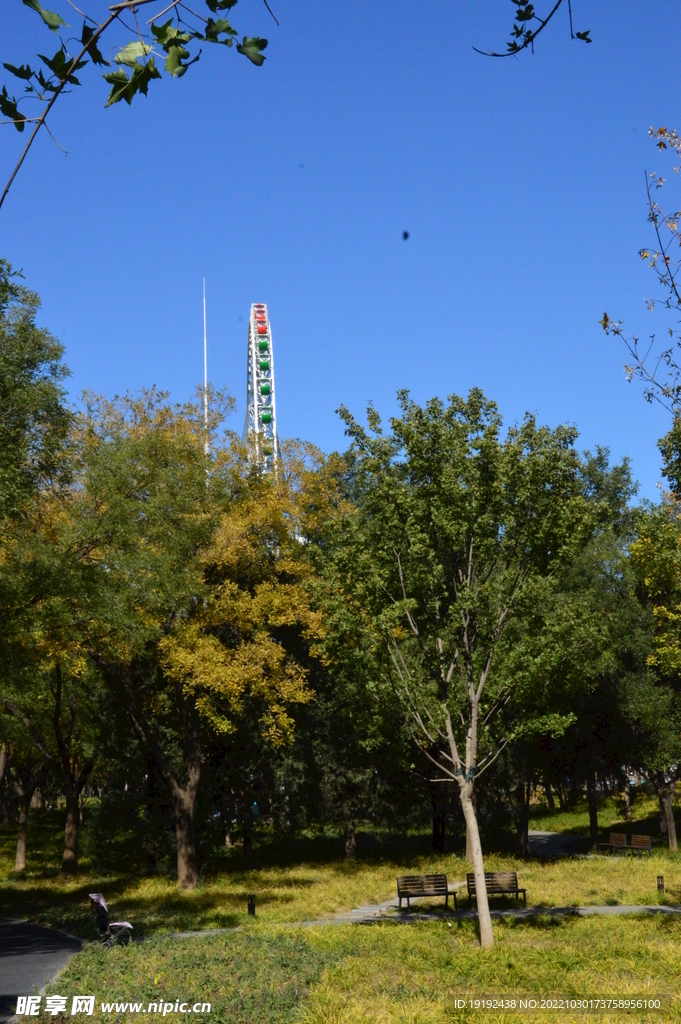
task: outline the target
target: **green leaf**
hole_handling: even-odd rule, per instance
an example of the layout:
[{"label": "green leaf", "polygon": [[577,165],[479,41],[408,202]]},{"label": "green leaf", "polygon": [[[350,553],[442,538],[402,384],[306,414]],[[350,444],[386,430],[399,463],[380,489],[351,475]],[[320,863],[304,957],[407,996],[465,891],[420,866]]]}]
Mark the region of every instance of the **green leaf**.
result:
[{"label": "green leaf", "polygon": [[102,77],[113,86],[107,102],[107,107],[123,99],[130,105],[135,94],[139,92],[146,96],[149,82],[155,78],[159,79],[162,77],[155,64],[153,56],[144,64],[134,63],[131,74],[129,78],[123,69],[107,74]]},{"label": "green leaf", "polygon": [[4,85],[1,93],[0,91],[0,112],[4,116],[13,121],[16,129],[21,132],[24,130],[25,122],[21,120],[23,116],[18,109],[16,99],[8,95],[6,87]]},{"label": "green leaf", "polygon": [[[233,29],[228,21],[218,18],[216,22],[209,18],[206,25],[205,36],[206,41],[225,44],[231,46],[232,44],[232,37],[236,37],[237,31]],[[227,40],[219,40],[219,33],[225,33],[231,37]]]},{"label": "green leaf", "polygon": [[77,62],[74,66],[72,58],[66,56],[64,50],[60,49],[51,59],[38,53],[39,58],[47,65],[55,76],[61,81],[67,80],[69,84],[81,85],[73,73],[86,65],[85,61]]},{"label": "green leaf", "polygon": [[34,73],[28,65],[23,65],[18,68],[8,63],[3,63],[3,66],[14,75],[19,78],[28,81],[33,77]]},{"label": "green leaf", "polygon": [[237,45],[237,51],[248,57],[255,65],[260,66],[263,64],[265,59],[261,52],[268,46],[268,40],[257,37],[244,37],[242,43]]},{"label": "green leaf", "polygon": [[84,22],[81,39],[81,44],[84,46],[90,43],[88,47],[87,52],[94,64],[100,65],[109,66],[109,62],[104,59],[96,44],[90,42],[94,35],[94,30]]},{"label": "green leaf", "polygon": [[171,47],[167,58],[165,62],[165,70],[169,72],[173,77],[182,77],[188,68],[199,60],[201,51],[191,60],[186,63],[182,63],[182,60],[189,56],[188,51],[180,47]]},{"label": "green leaf", "polygon": [[237,0],[206,0],[207,7],[214,13],[220,10],[229,10],[237,4]]},{"label": "green leaf", "polygon": [[194,34],[190,32],[182,32],[175,26],[173,26],[172,19],[160,26],[158,26],[152,23],[151,28],[152,33],[167,52],[170,47],[176,46],[188,42],[193,38]]},{"label": "green leaf", "polygon": [[115,63],[119,64],[123,64],[133,68],[138,64],[138,58],[146,56],[151,50],[150,46],[140,41],[133,41],[118,51],[114,58]]},{"label": "green leaf", "polygon": [[42,69],[39,69],[36,75],[38,81],[43,91],[56,92],[58,86],[49,81],[43,74]]},{"label": "green leaf", "polygon": [[60,25],[69,27],[67,23],[63,20],[59,14],[42,8],[39,0],[23,0],[24,4],[38,13],[46,25],[52,30],[57,32]]}]

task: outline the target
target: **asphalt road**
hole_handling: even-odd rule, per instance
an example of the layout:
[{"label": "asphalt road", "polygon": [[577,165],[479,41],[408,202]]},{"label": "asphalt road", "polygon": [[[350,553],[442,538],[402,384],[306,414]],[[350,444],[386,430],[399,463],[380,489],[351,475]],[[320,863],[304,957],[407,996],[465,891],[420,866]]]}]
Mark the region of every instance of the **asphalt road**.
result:
[{"label": "asphalt road", "polygon": [[0,1021],[6,1021],[14,1014],[18,995],[34,995],[66,965],[71,955],[81,948],[80,940],[59,931],[37,925],[0,919]]}]

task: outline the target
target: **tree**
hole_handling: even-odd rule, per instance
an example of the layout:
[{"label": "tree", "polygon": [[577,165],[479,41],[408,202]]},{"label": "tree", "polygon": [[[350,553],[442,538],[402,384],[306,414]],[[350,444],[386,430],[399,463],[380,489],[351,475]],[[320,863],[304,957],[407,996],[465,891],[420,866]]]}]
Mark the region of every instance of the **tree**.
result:
[{"label": "tree", "polygon": [[44,784],[46,776],[46,763],[32,744],[23,742],[24,737],[20,737],[19,742],[12,747],[7,770],[12,783],[19,806],[17,842],[14,871],[19,872],[24,871],[26,867],[27,833],[30,806],[36,789]]},{"label": "tree", "polygon": [[77,518],[90,524],[94,580],[87,650],[107,685],[127,706],[134,726],[172,797],[177,843],[178,885],[190,889],[199,881],[193,816],[204,760],[202,733],[228,737],[248,695],[256,703],[261,733],[274,745],[288,741],[293,723],[287,708],[311,698],[304,671],[277,634],[287,630],[314,636],[317,621],[306,594],[304,550],[296,539],[298,497],[290,468],[283,464],[275,477],[262,477],[242,446],[232,437],[222,444],[217,434],[224,408],[215,407],[207,432],[200,406],[171,407],[162,394],[150,393],[136,399],[91,402],[81,431],[82,463]]},{"label": "tree", "polygon": [[[666,831],[671,849],[677,849],[676,830],[673,815],[672,803],[681,757],[681,723],[678,710],[678,697],[681,680],[681,528],[677,497],[667,493],[659,506],[648,505],[639,515],[638,536],[631,549],[632,560],[644,599],[650,603],[655,623],[655,645],[647,661],[657,677],[657,684],[643,701],[637,700],[634,705],[639,722],[647,767],[659,798],[662,831]],[[664,451],[666,438],[660,444]]]},{"label": "tree", "polygon": [[[658,346],[656,333],[651,334],[643,345],[638,335],[626,336],[623,321],[612,319],[606,311],[600,323],[606,334],[623,340],[631,359],[624,367],[627,381],[637,379],[643,381],[645,401],[661,403],[676,418],[681,410],[681,367],[678,361],[678,351],[681,347],[681,333],[677,330],[678,315],[681,310],[681,293],[676,282],[681,264],[675,254],[681,245],[681,234],[678,227],[681,210],[663,210],[659,195],[666,182],[665,178],[655,173],[645,171],[645,180],[649,222],[652,226],[655,245],[640,249],[639,255],[654,272],[663,293],[661,298],[646,299],[648,311],[662,310],[672,314],[672,323],[664,330],[671,343],[668,348]],[[678,160],[681,155],[681,140],[675,130],[662,127],[655,130],[651,127],[649,133],[660,151],[670,150]],[[673,434],[667,441],[674,441]],[[673,171],[680,170],[678,164]]]},{"label": "tree", "polygon": [[422,409],[404,392],[397,393],[402,415],[391,420],[391,432],[384,436],[378,414],[370,407],[368,433],[342,408],[362,495],[356,517],[350,517],[347,528],[356,554],[340,587],[365,603],[365,614],[383,660],[384,670],[402,704],[414,736],[442,782],[456,783],[472,848],[482,946],[493,944],[480,840],[473,798],[475,782],[510,737],[493,744],[491,724],[509,694],[493,670],[496,654],[527,605],[540,600],[547,581],[582,528],[587,511],[579,480],[579,460],[574,450],[575,430],[538,428],[531,416],[501,439],[501,421],[495,405],[474,389],[466,400],[452,395],[447,406],[434,398]]},{"label": "tree", "polygon": [[64,470],[62,449],[71,424],[72,416],[66,405],[66,394],[62,383],[70,373],[62,361],[63,348],[46,329],[38,328],[35,321],[40,305],[39,297],[19,283],[19,276],[6,260],[0,259],[0,529],[6,542],[7,534],[35,503],[42,488],[60,480]]},{"label": "tree", "polygon": [[571,39],[591,43],[590,30],[574,31],[571,0],[558,0],[545,4],[545,13],[543,17],[537,13],[535,6],[530,0],[512,0],[516,9],[510,38],[505,52],[485,51],[474,48],[478,52],[485,56],[504,57],[518,54],[528,48],[534,53],[534,45],[537,38],[546,28],[563,5],[567,7]]},{"label": "tree", "polygon": [[[77,684],[70,675],[64,683],[61,668],[80,674],[67,600],[81,589],[71,570],[74,553],[64,539],[64,502],[68,499],[70,480],[68,446],[73,417],[65,403],[64,380],[69,373],[62,361],[63,348],[47,331],[36,326],[35,319],[39,306],[38,296],[21,286],[7,261],[0,261],[0,542],[3,550],[0,565],[0,607],[4,619],[0,638],[0,707],[25,729],[24,745],[34,744],[47,764],[61,776],[67,801],[64,865],[66,871],[77,866],[78,795],[89,773],[89,756],[79,739],[81,724],[78,712]],[[68,691],[68,712],[62,700],[62,692]],[[15,784],[25,789],[20,777],[15,775]]]},{"label": "tree", "polygon": [[43,763],[42,768],[24,758],[24,766],[15,772],[15,787],[21,803],[26,801],[26,816],[33,790],[48,770],[58,778],[66,803],[62,872],[73,875],[78,869],[78,839],[80,823],[79,800],[96,762],[97,744],[96,682],[80,660],[70,663],[58,655],[50,666],[48,658],[42,667],[31,663],[12,685],[4,687],[0,702],[3,710],[25,729],[23,746],[34,745]]},{"label": "tree", "polygon": [[[29,123],[34,128],[0,198],[0,208],[39,131],[44,125],[50,135],[47,118],[57,99],[70,88],[81,84],[75,74],[89,62],[100,67],[110,67],[99,48],[102,38],[114,27],[125,27],[127,33],[131,31],[122,20],[123,14],[132,14],[135,24],[134,39],[114,44],[113,70],[101,74],[111,88],[106,106],[125,100],[130,105],[136,93],[146,95],[151,81],[163,78],[155,60],[164,61],[164,71],[174,78],[181,78],[200,57],[201,49],[192,56],[190,49],[199,41],[232,47],[238,32],[220,14],[234,7],[238,0],[206,0],[207,18],[191,10],[179,0],[175,0],[148,21],[150,32],[141,29],[136,12],[154,0],[123,0],[110,6],[108,16],[102,23],[85,13],[81,36],[64,37],[63,30],[70,27],[59,13],[43,8],[39,0],[22,0],[59,39],[59,48],[52,57],[37,55],[44,67],[33,68],[27,63],[16,66],[6,62],[2,66],[24,85],[19,98],[8,93],[6,83],[0,93],[0,113],[21,133]],[[267,39],[245,36],[235,49],[259,67],[265,60],[262,52],[268,45]],[[18,105],[27,101],[37,102],[43,106],[42,113],[29,117]],[[170,11],[172,16],[161,25],[157,20]]]},{"label": "tree", "polygon": [[[590,535],[556,568],[544,589],[543,602],[527,609],[515,628],[513,643],[504,645],[497,670],[508,675],[511,696],[502,714],[504,733],[514,732],[510,747],[515,778],[519,852],[529,854],[528,825],[530,789],[542,781],[548,794],[561,777],[576,779],[587,787],[591,845],[598,845],[597,783],[606,776],[620,775],[622,764],[632,764],[634,741],[625,706],[627,680],[634,679],[643,686],[651,636],[649,615],[636,598],[628,552],[634,521],[628,504],[636,489],[632,481],[628,461],[610,468],[608,450],[598,448],[595,454],[586,453],[581,461],[580,476],[584,497],[590,507]],[[562,802],[564,797],[559,783],[557,789]]]}]

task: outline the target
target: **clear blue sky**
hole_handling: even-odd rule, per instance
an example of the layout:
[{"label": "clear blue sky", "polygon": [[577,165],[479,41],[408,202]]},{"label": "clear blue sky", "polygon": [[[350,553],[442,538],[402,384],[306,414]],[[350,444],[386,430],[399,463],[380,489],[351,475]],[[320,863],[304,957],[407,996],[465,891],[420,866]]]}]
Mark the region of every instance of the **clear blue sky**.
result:
[{"label": "clear blue sky", "polygon": [[[418,401],[479,385],[497,402],[507,423],[532,410],[543,423],[575,422],[582,447],[607,444],[616,458],[629,454],[643,495],[655,498],[660,464],[655,442],[667,429],[668,414],[644,403],[639,387],[623,380],[624,350],[597,325],[605,308],[644,335],[656,328],[643,300],[655,291],[654,280],[636,254],[649,241],[643,170],[663,166],[647,134],[649,124],[681,127],[677,64],[681,6],[673,2],[572,0],[577,28],[590,28],[594,44],[570,43],[566,11],[549,27],[534,55],[495,61],[474,54],[473,45],[504,47],[513,14],[508,0],[362,0],[270,0],[282,26],[273,23],[260,0],[240,0],[231,17],[239,32],[268,36],[267,62],[260,70],[227,48],[209,47],[181,81],[153,82],[148,97],[104,111],[107,87],[92,67],[81,73],[85,86],[60,101],[51,125],[68,158],[43,133],[0,213],[0,249],[43,297],[42,319],[65,344],[74,398],[85,387],[109,394],[155,384],[185,400],[202,378],[202,274],[207,279],[209,377],[234,392],[240,405],[233,426],[241,428],[244,416],[246,325],[251,301],[267,301],[272,319],[280,433],[310,439],[327,451],[345,444],[336,409],[341,402],[361,417],[369,399],[387,416],[395,409],[395,390],[407,386]],[[3,60],[19,63],[52,46],[54,38],[19,0],[3,0],[0,13]],[[1,135],[0,168],[4,182],[24,141],[8,126]],[[82,0],[90,11],[103,13],[104,0]],[[66,11],[64,0],[45,4]]]}]

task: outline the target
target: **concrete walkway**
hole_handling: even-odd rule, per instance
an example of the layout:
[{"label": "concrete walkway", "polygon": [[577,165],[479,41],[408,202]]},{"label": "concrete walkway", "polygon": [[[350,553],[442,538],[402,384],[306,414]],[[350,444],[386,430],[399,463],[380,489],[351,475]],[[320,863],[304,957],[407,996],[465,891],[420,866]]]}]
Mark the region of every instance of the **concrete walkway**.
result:
[{"label": "concrete walkway", "polygon": [[8,1021],[15,1012],[17,996],[22,995],[32,995],[39,991],[65,966],[72,955],[81,949],[82,943],[78,939],[57,930],[23,922],[0,919],[0,1021]]},{"label": "concrete walkway", "polygon": [[588,843],[588,839],[572,835],[545,831],[529,830],[528,835],[531,856],[554,859],[580,855]]},{"label": "concrete walkway", "polygon": [[[457,911],[444,909],[427,912],[399,910],[396,899],[389,902],[360,908],[328,918],[292,923],[308,927],[348,924],[374,924],[378,923],[409,924],[425,921],[471,919],[477,918],[477,910],[473,908]],[[493,918],[530,918],[544,915],[553,916],[614,916],[636,914],[649,914],[670,915],[681,914],[681,907],[673,907],[665,905],[625,905],[603,906],[525,907],[521,905],[517,908],[491,909],[490,913]]]}]

